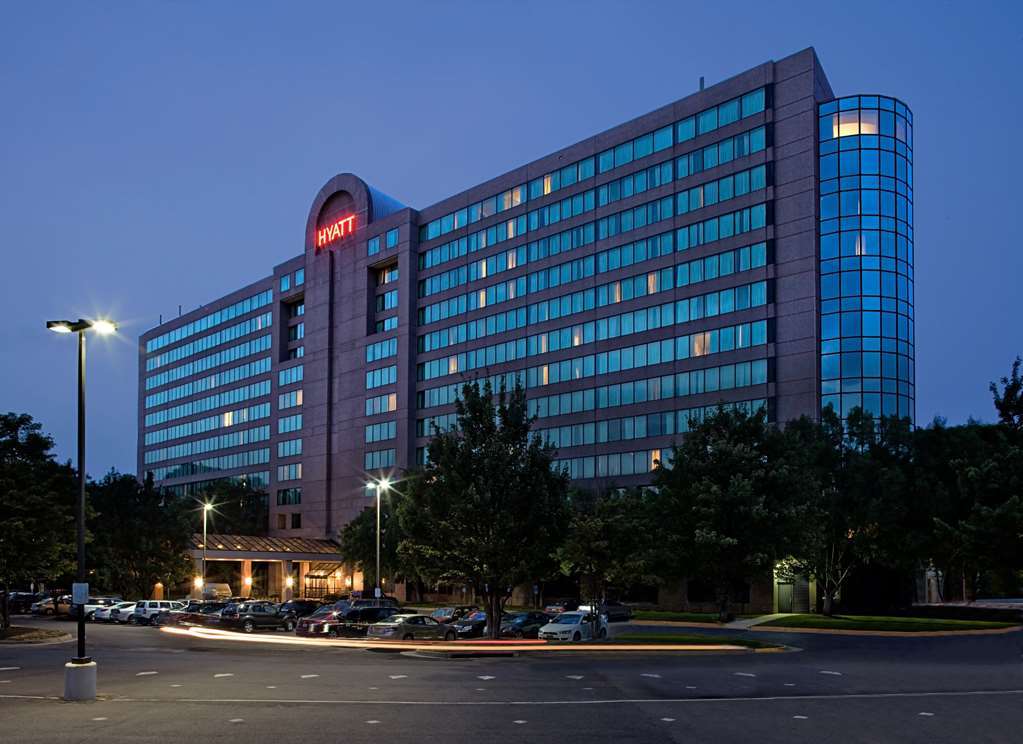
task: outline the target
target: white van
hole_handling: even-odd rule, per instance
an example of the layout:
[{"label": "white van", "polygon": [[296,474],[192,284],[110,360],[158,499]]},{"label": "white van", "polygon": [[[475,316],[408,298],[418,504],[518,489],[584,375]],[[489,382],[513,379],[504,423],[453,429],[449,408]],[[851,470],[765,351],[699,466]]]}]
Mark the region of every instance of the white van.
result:
[{"label": "white van", "polygon": [[174,610],[180,610],[185,606],[185,602],[164,600],[142,600],[137,603],[128,621],[140,625],[147,625],[154,616]]}]

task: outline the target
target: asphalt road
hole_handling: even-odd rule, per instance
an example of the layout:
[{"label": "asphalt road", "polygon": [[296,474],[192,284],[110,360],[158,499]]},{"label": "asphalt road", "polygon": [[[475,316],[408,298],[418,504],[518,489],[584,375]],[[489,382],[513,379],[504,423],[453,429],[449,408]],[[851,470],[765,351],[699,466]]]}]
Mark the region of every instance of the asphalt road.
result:
[{"label": "asphalt road", "polygon": [[[0,742],[199,742],[228,740],[247,743],[492,741],[681,742],[1014,742],[1023,742],[1023,631],[1000,635],[942,638],[879,638],[752,632],[747,635],[800,648],[789,653],[540,655],[493,659],[431,659],[395,653],[207,641],[171,636],[154,629],[89,625],[90,652],[98,661],[100,700],[93,703],[62,702],[63,664],[75,650],[72,642],[43,645],[0,645]],[[72,623],[18,619],[18,623],[75,630]]]}]

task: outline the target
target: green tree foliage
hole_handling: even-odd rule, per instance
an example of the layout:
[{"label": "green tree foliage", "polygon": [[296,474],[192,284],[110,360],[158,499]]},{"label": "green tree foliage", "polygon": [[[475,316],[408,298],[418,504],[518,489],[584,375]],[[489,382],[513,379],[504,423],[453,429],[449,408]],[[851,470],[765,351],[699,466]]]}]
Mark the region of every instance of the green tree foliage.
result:
[{"label": "green tree foliage", "polygon": [[75,556],[75,508],[77,493],[77,474],[70,464],[58,464],[52,451],[54,442],[28,414],[7,413],[0,416],[0,582],[9,588],[27,588],[32,581],[55,579],[73,571]]},{"label": "green tree foliage", "polygon": [[1023,377],[1021,377],[1021,365],[1023,365],[1023,358],[1017,356],[1012,365],[1010,375],[1001,379],[1001,389],[997,383],[992,382],[989,387],[1000,422],[1018,431],[1023,430]]},{"label": "green tree foliage", "polygon": [[599,601],[606,599],[608,588],[624,589],[642,581],[647,576],[647,528],[656,515],[650,514],[650,499],[640,490],[610,489],[597,492],[574,492],[571,499],[572,511],[567,534],[557,553],[562,573],[567,576],[578,576],[584,588],[585,599]]},{"label": "green tree foliage", "polygon": [[657,490],[655,514],[657,522],[649,526],[657,535],[660,555],[654,560],[664,577],[700,576],[713,582],[721,619],[726,621],[733,588],[744,581],[769,575],[777,559],[789,553],[792,507],[789,498],[790,487],[800,473],[793,473],[784,455],[783,440],[776,430],[766,425],[763,411],[751,415],[722,407],[695,425],[673,452],[670,464],[662,462],[655,472],[654,480]]},{"label": "green tree foliage", "polygon": [[463,386],[456,408],[456,424],[449,430],[437,432],[428,445],[428,464],[405,481],[405,497],[399,502],[398,515],[404,537],[398,549],[405,560],[421,567],[429,580],[471,584],[485,602],[491,637],[498,638],[503,607],[514,586],[557,569],[554,554],[563,539],[567,520],[567,476],[552,466],[554,452],[530,431],[533,419],[528,415],[524,388],[518,385],[509,394],[503,387],[495,397],[489,383],[470,382]]},{"label": "green tree foliage", "polygon": [[88,494],[91,507],[89,561],[95,572],[92,582],[99,588],[118,593],[123,597],[142,598],[150,597],[155,583],[162,582],[169,587],[188,579],[192,564],[188,552],[194,528],[196,505],[193,500],[161,494],[153,485],[151,475],[142,485],[132,476],[111,471],[101,481],[90,484]]},{"label": "green tree foliage", "polygon": [[[417,583],[419,578],[413,566],[403,558],[398,549],[403,537],[397,514],[398,502],[404,497],[395,487],[381,493],[380,542],[381,575],[390,581],[390,588],[397,581],[404,581],[411,584]],[[376,507],[374,503],[345,525],[339,533],[339,551],[344,560],[353,562],[363,573],[365,586],[370,587],[376,586]]]},{"label": "green tree foliage", "polygon": [[202,519],[201,504],[210,503],[214,505],[207,519],[207,530],[209,534],[253,535],[266,535],[268,531],[268,497],[264,491],[254,488],[246,482],[240,482],[229,480],[219,480],[207,486],[195,501],[195,517],[194,528],[197,533],[202,531]]}]

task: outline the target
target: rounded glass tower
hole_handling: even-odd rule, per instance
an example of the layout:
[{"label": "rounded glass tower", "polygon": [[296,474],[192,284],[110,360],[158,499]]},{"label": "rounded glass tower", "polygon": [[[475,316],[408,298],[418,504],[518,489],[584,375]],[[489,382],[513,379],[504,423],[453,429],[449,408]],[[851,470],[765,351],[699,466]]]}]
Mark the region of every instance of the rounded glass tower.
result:
[{"label": "rounded glass tower", "polygon": [[876,417],[894,415],[915,419],[913,244],[912,113],[902,102],[885,96],[867,95],[841,98],[819,105],[819,203],[820,321],[820,379],[822,408],[831,404],[843,419],[858,405]]}]

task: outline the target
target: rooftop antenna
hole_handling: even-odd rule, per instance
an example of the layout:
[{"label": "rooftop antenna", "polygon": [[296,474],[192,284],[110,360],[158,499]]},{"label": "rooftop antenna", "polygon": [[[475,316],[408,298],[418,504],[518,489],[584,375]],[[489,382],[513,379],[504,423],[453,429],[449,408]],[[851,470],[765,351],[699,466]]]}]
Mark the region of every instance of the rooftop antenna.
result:
[{"label": "rooftop antenna", "polygon": [[705,87],[705,80],[704,76],[700,76],[699,81],[699,91],[703,91]]},{"label": "rooftop antenna", "polygon": [[179,318],[182,313],[182,306],[183,305],[179,304],[178,309],[178,314]]}]

